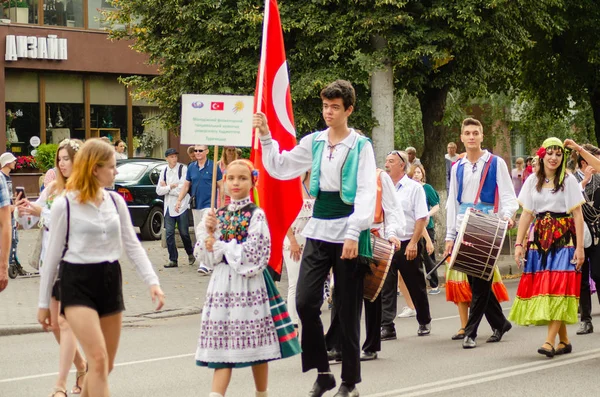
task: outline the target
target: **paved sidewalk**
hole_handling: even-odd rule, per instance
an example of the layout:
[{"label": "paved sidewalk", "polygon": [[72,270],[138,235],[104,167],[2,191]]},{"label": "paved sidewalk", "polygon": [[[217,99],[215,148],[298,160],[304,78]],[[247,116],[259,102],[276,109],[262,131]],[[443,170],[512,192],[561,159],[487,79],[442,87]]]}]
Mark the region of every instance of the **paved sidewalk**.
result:
[{"label": "paved sidewalk", "polygon": [[[124,254],[121,260],[123,279],[123,288],[126,310],[124,314],[124,324],[130,324],[143,319],[173,317],[200,313],[210,277],[197,274],[197,265],[189,266],[187,262],[187,255],[183,249],[179,249],[179,268],[164,269],[163,265],[168,262],[167,250],[161,247],[160,241],[142,242],[160,279],[161,286],[166,296],[166,303],[162,311],[156,312],[149,296],[149,291],[138,276],[133,265]],[[8,286],[0,295],[0,336],[12,334],[39,332],[43,331],[36,319],[39,288],[39,276],[10,278]],[[20,230],[19,237],[18,255],[25,270],[33,271],[27,264],[37,234],[36,230]],[[499,262],[500,271],[503,275],[508,274],[511,264],[513,273],[520,273],[510,256],[502,256]],[[287,277],[284,270],[282,281],[278,286],[283,296],[287,296]],[[445,271],[443,266],[437,271],[442,280]]]}]

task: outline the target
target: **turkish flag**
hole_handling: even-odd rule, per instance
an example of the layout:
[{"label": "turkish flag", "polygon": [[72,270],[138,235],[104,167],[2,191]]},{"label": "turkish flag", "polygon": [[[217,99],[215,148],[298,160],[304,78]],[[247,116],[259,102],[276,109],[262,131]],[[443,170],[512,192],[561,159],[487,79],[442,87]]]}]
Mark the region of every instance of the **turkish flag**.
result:
[{"label": "turkish flag", "polygon": [[[266,114],[270,132],[282,150],[290,150],[296,146],[296,135],[294,126],[288,72],[280,17],[276,0],[268,0],[268,5],[265,11],[263,30],[261,58],[255,96],[255,112],[259,111]],[[251,160],[259,171],[259,177],[257,187],[260,207],[265,211],[270,231],[272,244],[269,266],[278,273],[282,273],[282,258],[283,242],[287,232],[300,210],[303,202],[300,179],[296,178],[292,180],[282,181],[271,177],[264,168],[262,162],[262,149],[256,136],[251,153]]]},{"label": "turkish flag", "polygon": [[216,110],[220,111],[224,110],[224,102],[211,102],[211,110]]}]

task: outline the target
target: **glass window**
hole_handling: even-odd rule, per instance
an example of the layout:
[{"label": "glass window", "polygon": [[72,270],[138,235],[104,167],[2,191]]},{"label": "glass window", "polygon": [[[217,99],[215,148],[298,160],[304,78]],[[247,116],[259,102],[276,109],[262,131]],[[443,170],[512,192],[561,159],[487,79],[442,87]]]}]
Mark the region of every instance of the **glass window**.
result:
[{"label": "glass window", "polygon": [[143,164],[127,162],[128,163],[122,163],[118,165],[118,173],[115,178],[115,182],[119,183],[126,182],[135,181],[139,179],[146,170],[147,166]]},{"label": "glass window", "polygon": [[2,2],[4,17],[11,20],[12,23],[32,24],[37,22],[37,0],[6,0]]},{"label": "glass window", "polygon": [[46,106],[46,137],[47,143],[58,143],[67,138],[85,139],[85,125],[84,104],[62,103],[51,103],[47,101]]},{"label": "glass window", "polygon": [[43,6],[44,14],[44,25],[74,27],[84,27],[83,0],[44,0]]},{"label": "glass window", "polygon": [[118,139],[125,140],[127,128],[127,106],[100,105],[91,105],[91,137],[100,137],[104,136],[109,138],[113,143]]},{"label": "glass window", "polygon": [[39,103],[11,102],[6,102],[6,113],[7,149],[18,155],[29,155],[33,149],[29,144],[30,137],[39,136],[40,126],[40,120]]},{"label": "glass window", "polygon": [[[104,30],[109,27],[109,23],[105,21],[105,19],[101,12],[109,10],[115,10],[114,6],[107,0],[88,0],[88,29],[99,29]],[[126,25],[115,25],[112,29],[119,30],[124,30]]]},{"label": "glass window", "polygon": [[133,122],[133,133],[134,157],[146,157],[163,158],[163,154],[166,149],[165,145],[168,139],[166,130],[160,124],[156,119],[160,114],[158,107],[146,106],[132,106]]}]

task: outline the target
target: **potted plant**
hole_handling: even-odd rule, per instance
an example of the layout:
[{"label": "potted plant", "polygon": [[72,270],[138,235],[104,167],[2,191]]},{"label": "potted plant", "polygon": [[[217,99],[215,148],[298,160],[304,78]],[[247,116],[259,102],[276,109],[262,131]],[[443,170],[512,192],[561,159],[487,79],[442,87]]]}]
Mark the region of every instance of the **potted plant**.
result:
[{"label": "potted plant", "polygon": [[39,173],[39,168],[36,160],[34,156],[18,156],[16,162],[15,171],[19,172],[28,173]]},{"label": "potted plant", "polygon": [[11,22],[18,23],[29,23],[29,17],[28,19],[29,12],[28,5],[27,1],[21,0],[5,0],[2,2],[3,6],[5,15],[10,18]]}]

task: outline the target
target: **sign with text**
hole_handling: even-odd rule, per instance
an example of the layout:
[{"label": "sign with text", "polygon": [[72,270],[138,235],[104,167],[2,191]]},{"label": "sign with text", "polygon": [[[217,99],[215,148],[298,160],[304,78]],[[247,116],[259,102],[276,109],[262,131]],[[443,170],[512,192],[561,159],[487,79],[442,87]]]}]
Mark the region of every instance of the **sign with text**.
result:
[{"label": "sign with text", "polygon": [[252,124],[254,101],[253,96],[211,95],[184,94],[182,98],[181,144],[194,144],[245,147],[250,147],[252,143]]}]

